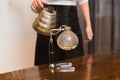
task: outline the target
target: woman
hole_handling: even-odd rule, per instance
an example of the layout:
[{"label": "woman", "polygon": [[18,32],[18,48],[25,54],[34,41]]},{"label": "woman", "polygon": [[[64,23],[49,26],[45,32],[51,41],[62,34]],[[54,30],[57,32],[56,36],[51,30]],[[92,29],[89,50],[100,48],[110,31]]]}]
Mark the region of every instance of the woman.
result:
[{"label": "woman", "polygon": [[[83,48],[82,37],[80,28],[77,14],[76,1],[79,3],[81,11],[82,11],[86,25],[86,31],[88,40],[86,41],[91,41],[93,37],[93,35],[91,25],[89,9],[88,0],[59,0],[33,0],[32,5],[31,3],[31,7],[32,11],[37,12],[45,6],[43,5],[50,5],[54,7],[57,13],[57,23],[56,27],[58,28],[61,25],[66,25],[71,27],[73,32],[79,37],[79,42],[78,47],[73,50],[67,51],[65,51],[61,49],[58,47],[56,41],[55,43],[55,54],[54,61],[57,61],[66,59],[75,57],[82,56],[84,55]],[[49,62],[49,57],[48,52],[49,48],[48,44],[49,46],[49,37],[47,36],[42,35],[38,33],[37,34],[36,48],[35,55],[35,65],[37,65],[44,64]],[[55,42],[56,40],[56,38],[54,38]]]}]

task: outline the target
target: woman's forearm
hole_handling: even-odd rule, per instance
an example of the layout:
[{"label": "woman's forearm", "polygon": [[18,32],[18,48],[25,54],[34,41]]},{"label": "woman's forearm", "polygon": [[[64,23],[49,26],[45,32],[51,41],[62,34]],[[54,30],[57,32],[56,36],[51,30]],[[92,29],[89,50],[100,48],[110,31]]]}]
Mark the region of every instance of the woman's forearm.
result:
[{"label": "woman's forearm", "polygon": [[87,26],[90,27],[91,26],[91,22],[90,15],[89,5],[87,1],[86,3],[85,3],[81,5],[80,4],[80,8],[82,12],[86,25],[87,28]]},{"label": "woman's forearm", "polygon": [[80,8],[82,12],[86,25],[84,26],[86,26],[86,30],[87,38],[86,42],[90,42],[92,40],[93,36],[92,27],[91,23],[90,14],[89,6],[88,2],[83,3],[85,4],[80,5]]}]

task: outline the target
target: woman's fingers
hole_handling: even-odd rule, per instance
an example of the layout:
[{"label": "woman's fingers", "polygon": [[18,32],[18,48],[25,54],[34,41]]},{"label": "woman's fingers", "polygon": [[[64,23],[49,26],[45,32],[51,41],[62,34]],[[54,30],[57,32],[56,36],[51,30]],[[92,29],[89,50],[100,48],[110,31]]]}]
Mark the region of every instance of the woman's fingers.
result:
[{"label": "woman's fingers", "polygon": [[92,41],[93,37],[93,33],[91,28],[92,27],[88,26],[86,28],[87,40],[85,40],[85,42],[89,42]]},{"label": "woman's fingers", "polygon": [[46,0],[33,0],[32,5],[31,3],[31,7],[32,11],[37,12],[43,8],[45,3],[46,4],[47,4]]}]

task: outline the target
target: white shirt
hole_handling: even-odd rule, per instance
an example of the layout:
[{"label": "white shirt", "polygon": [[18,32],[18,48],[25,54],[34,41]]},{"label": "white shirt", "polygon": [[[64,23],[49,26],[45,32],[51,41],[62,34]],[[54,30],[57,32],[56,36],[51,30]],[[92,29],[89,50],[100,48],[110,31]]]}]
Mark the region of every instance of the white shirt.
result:
[{"label": "white shirt", "polygon": [[58,5],[71,5],[75,6],[76,5],[76,1],[80,4],[78,5],[83,5],[81,4],[88,2],[88,0],[77,0],[79,1],[75,0],[45,0],[49,3],[47,4]]},{"label": "white shirt", "polygon": [[80,4],[78,5],[83,5],[81,4],[88,2],[88,0],[77,0],[79,1],[75,0],[45,0],[49,3],[47,4],[58,5],[71,5],[76,6],[76,1]]}]

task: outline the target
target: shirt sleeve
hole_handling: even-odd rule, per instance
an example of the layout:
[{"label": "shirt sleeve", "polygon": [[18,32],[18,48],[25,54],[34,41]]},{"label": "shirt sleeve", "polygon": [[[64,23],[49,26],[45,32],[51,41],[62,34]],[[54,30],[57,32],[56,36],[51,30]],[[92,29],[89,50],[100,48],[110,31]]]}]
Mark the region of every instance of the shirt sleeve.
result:
[{"label": "shirt sleeve", "polygon": [[88,2],[88,0],[79,0],[79,5],[83,5],[81,4]]}]

